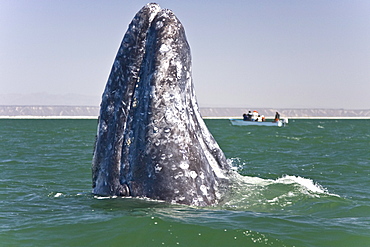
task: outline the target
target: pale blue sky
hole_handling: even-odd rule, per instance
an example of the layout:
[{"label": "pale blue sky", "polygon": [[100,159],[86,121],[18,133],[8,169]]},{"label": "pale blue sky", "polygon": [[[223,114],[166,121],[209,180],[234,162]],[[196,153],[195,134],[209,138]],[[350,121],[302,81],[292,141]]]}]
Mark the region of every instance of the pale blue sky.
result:
[{"label": "pale blue sky", "polygon": [[[298,108],[329,108],[370,109],[370,1],[350,0],[346,1],[336,0],[307,1],[291,0],[253,0],[202,1],[198,0],[163,0],[157,2],[164,8],[172,9],[184,26],[191,49],[193,60],[193,78],[199,106]],[[116,53],[130,21],[140,8],[148,2],[139,0],[92,1],[72,0],[59,1],[41,0],[0,0],[0,95],[27,94],[45,93],[50,96],[73,94],[90,96],[92,104],[98,106]],[[45,97],[45,101],[38,99],[38,104],[52,104],[50,97]],[[27,104],[36,104],[30,100]],[[70,104],[66,97],[66,105]]]}]

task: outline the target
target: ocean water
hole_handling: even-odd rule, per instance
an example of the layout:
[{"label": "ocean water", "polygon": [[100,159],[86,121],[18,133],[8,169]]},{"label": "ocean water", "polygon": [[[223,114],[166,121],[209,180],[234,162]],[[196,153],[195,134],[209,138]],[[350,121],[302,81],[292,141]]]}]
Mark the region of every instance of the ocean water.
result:
[{"label": "ocean water", "polygon": [[97,120],[0,120],[0,246],[316,246],[370,246],[370,120],[291,120],[287,127],[231,126],[228,120],[206,120],[207,125],[237,173],[234,178],[235,182],[225,200],[219,206],[202,208],[166,204],[162,202],[131,198],[102,198],[91,196],[91,163]]}]

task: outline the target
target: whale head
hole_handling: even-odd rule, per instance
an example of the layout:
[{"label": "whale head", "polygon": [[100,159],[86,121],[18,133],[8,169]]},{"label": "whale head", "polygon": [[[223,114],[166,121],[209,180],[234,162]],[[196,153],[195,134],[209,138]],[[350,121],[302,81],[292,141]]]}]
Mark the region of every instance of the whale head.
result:
[{"label": "whale head", "polygon": [[93,193],[99,195],[144,197],[174,203],[201,206],[217,204],[222,198],[221,187],[228,183],[227,174],[229,169],[225,156],[206,126],[200,114],[192,80],[190,48],[186,38],[184,27],[172,11],[160,8],[158,4],[147,4],[135,15],[123,39],[112,67],[102,98],[101,106],[92,166],[93,184]]}]

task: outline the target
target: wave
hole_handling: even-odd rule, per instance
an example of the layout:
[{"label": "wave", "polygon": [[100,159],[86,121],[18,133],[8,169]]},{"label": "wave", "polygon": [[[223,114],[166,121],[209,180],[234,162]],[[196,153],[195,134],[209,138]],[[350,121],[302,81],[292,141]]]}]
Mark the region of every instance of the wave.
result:
[{"label": "wave", "polygon": [[233,166],[234,171],[230,179],[232,184],[230,193],[229,194],[222,204],[222,208],[237,210],[246,210],[262,212],[279,210],[283,210],[294,205],[299,203],[303,200],[307,200],[315,198],[335,197],[339,197],[338,195],[330,193],[326,188],[311,179],[293,175],[283,175],[275,179],[269,179],[257,177],[240,175],[237,171],[240,167],[240,159],[232,159],[228,162]]}]

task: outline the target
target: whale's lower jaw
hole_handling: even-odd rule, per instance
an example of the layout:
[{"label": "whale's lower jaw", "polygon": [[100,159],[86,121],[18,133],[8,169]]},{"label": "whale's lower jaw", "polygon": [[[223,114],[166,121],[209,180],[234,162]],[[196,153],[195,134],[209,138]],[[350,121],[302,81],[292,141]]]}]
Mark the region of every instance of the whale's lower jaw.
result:
[{"label": "whale's lower jaw", "polygon": [[93,194],[107,196],[126,196],[143,197],[190,205],[211,205],[217,203],[220,197],[220,184],[227,180],[225,175],[228,170],[225,156],[208,130],[200,115],[192,82],[191,69],[191,55],[182,24],[170,10],[163,10],[156,4],[148,4],[139,11],[128,28],[118,52],[102,98],[96,142],[92,167],[93,179]]},{"label": "whale's lower jaw", "polygon": [[[208,183],[203,182],[202,184],[195,183],[193,178],[187,180],[181,179],[183,181],[176,181],[178,175],[168,177],[167,182],[162,182],[145,180],[144,184],[142,181],[136,182],[132,181],[128,184],[114,184],[112,183],[98,184],[93,188],[92,193],[96,195],[110,197],[114,196],[147,198],[164,201],[170,203],[174,203],[198,206],[204,206],[217,204],[221,199],[221,194],[218,182]],[[154,185],[152,187],[146,186],[148,182]],[[226,180],[222,183],[227,184]],[[211,183],[213,187],[209,187]]]},{"label": "whale's lower jaw", "polygon": [[110,180],[109,182],[105,182],[103,183],[97,182],[93,188],[92,193],[96,195],[103,196],[130,196],[130,191],[127,185],[126,184],[122,184],[112,183]]}]

